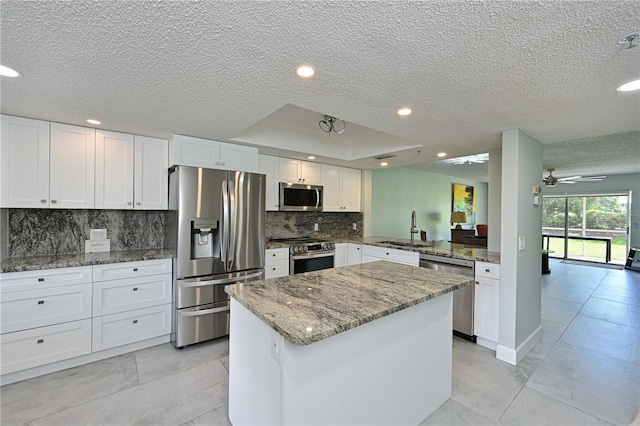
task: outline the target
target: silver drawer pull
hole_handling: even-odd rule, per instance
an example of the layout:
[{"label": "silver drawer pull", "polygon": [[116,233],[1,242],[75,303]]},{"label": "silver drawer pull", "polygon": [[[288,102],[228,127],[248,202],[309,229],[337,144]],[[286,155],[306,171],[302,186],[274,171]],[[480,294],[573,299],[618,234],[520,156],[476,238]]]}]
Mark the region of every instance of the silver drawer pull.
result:
[{"label": "silver drawer pull", "polygon": [[57,200],[51,200],[52,205],[53,204],[56,204],[57,202]]},{"label": "silver drawer pull", "polygon": [[41,203],[45,203],[48,201],[45,199],[41,199],[40,201]]},{"label": "silver drawer pull", "polygon": [[137,272],[138,270],[138,268],[133,268],[133,272]]},{"label": "silver drawer pull", "polygon": [[141,202],[136,202],[136,205],[139,206],[141,205]]},{"label": "silver drawer pull", "polygon": [[479,285],[480,284],[479,281],[475,281],[476,285]]},{"label": "silver drawer pull", "polygon": [[133,291],[138,291],[138,289],[139,288],[135,287],[134,286]]},{"label": "silver drawer pull", "polygon": [[273,253],[275,254],[272,254],[273,258],[274,257],[278,254]]},{"label": "silver drawer pull", "polygon": [[490,269],[485,269],[485,272],[489,273],[490,271]]},{"label": "silver drawer pull", "polygon": [[273,271],[277,271],[276,270],[275,266],[274,268],[272,268]]},{"label": "silver drawer pull", "polygon": [[45,278],[41,278],[43,277],[39,278],[38,277],[38,282],[44,282]]},{"label": "silver drawer pull", "polygon": [[40,344],[44,343],[44,339],[39,339],[38,338],[37,343]]},{"label": "silver drawer pull", "polygon": [[138,322],[137,318],[136,320],[133,320],[133,324],[137,324]]},{"label": "silver drawer pull", "polygon": [[44,300],[40,300],[36,303],[39,305],[43,305],[44,304]]}]

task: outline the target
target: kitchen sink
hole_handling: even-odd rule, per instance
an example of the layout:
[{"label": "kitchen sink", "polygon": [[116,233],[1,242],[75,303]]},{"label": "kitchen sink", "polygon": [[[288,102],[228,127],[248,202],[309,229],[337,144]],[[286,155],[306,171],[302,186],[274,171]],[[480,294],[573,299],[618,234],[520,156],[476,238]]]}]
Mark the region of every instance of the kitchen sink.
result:
[{"label": "kitchen sink", "polygon": [[413,243],[415,244],[413,244],[404,242],[392,241],[380,241],[379,244],[386,244],[399,246],[408,247],[418,247],[421,245]]}]

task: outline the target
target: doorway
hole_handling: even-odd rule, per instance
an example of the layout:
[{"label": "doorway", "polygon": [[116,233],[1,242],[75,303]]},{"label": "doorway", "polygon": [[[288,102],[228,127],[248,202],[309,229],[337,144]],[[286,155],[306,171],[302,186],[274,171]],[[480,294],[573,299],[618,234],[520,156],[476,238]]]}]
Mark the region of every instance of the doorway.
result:
[{"label": "doorway", "polygon": [[630,207],[631,193],[612,193],[604,194],[543,196],[542,210],[543,238],[543,249],[548,250],[549,257],[605,263],[624,264],[626,260],[629,246]]}]

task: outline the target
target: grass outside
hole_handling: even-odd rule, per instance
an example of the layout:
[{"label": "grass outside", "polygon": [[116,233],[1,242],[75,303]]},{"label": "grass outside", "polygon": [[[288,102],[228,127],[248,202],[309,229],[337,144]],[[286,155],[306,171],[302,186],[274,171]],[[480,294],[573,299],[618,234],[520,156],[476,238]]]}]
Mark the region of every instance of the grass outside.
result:
[{"label": "grass outside", "polygon": [[[606,258],[606,243],[603,241],[591,241],[569,240],[568,251],[568,257],[583,257],[596,259],[600,259],[603,263]],[[625,238],[613,238],[611,249],[611,260],[617,263],[626,261],[627,257]],[[555,251],[549,255],[552,257],[563,257],[564,251],[564,240],[560,238],[550,238],[549,249]],[[545,247],[546,249],[546,240]]]}]

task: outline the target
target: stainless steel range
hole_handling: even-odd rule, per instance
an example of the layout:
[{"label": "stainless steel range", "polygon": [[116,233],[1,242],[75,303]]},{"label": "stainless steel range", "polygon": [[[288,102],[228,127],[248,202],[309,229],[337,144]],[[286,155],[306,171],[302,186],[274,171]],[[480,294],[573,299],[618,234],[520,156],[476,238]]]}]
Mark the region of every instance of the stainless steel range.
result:
[{"label": "stainless steel range", "polygon": [[330,268],[334,268],[334,263],[335,247],[334,243],[319,239],[310,237],[300,237],[302,238],[278,239],[274,241],[290,244],[290,275],[306,272]]}]

